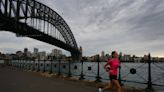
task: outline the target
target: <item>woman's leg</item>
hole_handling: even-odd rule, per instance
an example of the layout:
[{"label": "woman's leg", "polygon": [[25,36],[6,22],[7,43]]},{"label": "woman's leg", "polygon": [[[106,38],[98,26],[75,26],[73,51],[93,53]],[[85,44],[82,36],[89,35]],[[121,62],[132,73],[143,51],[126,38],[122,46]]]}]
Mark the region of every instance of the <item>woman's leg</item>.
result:
[{"label": "woman's leg", "polygon": [[116,87],[116,92],[121,92],[121,87],[118,81],[119,80],[112,80],[113,85]]},{"label": "woman's leg", "polygon": [[102,90],[104,91],[108,89],[111,89],[112,87],[112,83],[110,81]]}]

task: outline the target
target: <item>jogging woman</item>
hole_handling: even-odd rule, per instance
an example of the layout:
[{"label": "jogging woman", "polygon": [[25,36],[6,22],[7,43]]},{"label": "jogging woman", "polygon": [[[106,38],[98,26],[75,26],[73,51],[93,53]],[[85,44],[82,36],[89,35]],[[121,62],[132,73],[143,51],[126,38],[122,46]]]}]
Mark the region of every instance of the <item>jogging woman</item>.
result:
[{"label": "jogging woman", "polygon": [[[102,92],[107,89],[112,89],[115,85],[116,91],[114,92],[121,92],[121,87],[117,78],[118,73],[118,69],[120,65],[119,57],[117,52],[115,51],[114,51],[111,53],[112,57],[112,58],[108,60],[108,62],[104,65],[104,69],[109,73],[110,82],[108,83],[109,84],[104,87],[105,88],[100,89],[102,88],[99,88],[99,92]],[[109,67],[110,65],[110,69]]]}]

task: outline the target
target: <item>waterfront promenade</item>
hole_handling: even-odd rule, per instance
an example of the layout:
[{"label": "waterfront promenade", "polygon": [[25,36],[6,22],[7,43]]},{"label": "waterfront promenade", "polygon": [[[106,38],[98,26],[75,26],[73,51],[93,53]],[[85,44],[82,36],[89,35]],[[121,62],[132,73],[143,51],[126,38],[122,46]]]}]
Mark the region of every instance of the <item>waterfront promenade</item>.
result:
[{"label": "waterfront promenade", "polygon": [[4,68],[0,68],[0,92],[98,92],[96,87],[95,87],[84,85],[78,82],[76,82],[60,79],[62,78],[47,78],[39,75],[34,72],[29,72],[16,69],[11,70],[9,67],[2,67]]},{"label": "waterfront promenade", "polygon": [[[0,92],[98,92],[98,86],[103,86],[101,85],[105,83],[98,83],[86,81],[80,81],[73,78],[62,77],[56,76],[52,76],[55,74],[49,74],[45,72],[46,73],[38,72],[27,71],[20,69],[19,69],[15,67],[8,67],[10,66],[2,67],[0,65]],[[141,89],[137,89],[132,87],[122,86],[123,92],[143,92],[143,90]],[[107,92],[114,92],[112,91],[104,91]]]}]

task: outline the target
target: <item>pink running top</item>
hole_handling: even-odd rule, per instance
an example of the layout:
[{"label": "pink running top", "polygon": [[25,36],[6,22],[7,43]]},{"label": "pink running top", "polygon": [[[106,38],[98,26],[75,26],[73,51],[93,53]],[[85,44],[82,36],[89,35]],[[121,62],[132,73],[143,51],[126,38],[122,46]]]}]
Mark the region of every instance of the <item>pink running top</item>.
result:
[{"label": "pink running top", "polygon": [[110,69],[109,74],[112,75],[116,75],[117,77],[118,71],[118,67],[120,66],[120,62],[119,59],[110,59],[110,61],[109,59],[107,63],[110,65]]}]

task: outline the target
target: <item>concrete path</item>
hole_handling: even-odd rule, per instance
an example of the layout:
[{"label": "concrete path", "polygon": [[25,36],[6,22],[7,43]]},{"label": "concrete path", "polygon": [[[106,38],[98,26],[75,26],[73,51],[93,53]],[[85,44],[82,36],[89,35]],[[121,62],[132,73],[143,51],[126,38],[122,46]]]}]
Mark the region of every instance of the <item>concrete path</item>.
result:
[{"label": "concrete path", "polygon": [[70,81],[64,80],[57,78],[48,78],[41,76],[40,76],[36,74],[31,72],[27,72],[19,70],[12,70],[9,68],[3,67],[5,68],[0,68],[0,92],[98,92],[96,87],[94,87],[83,85],[81,83]]}]

